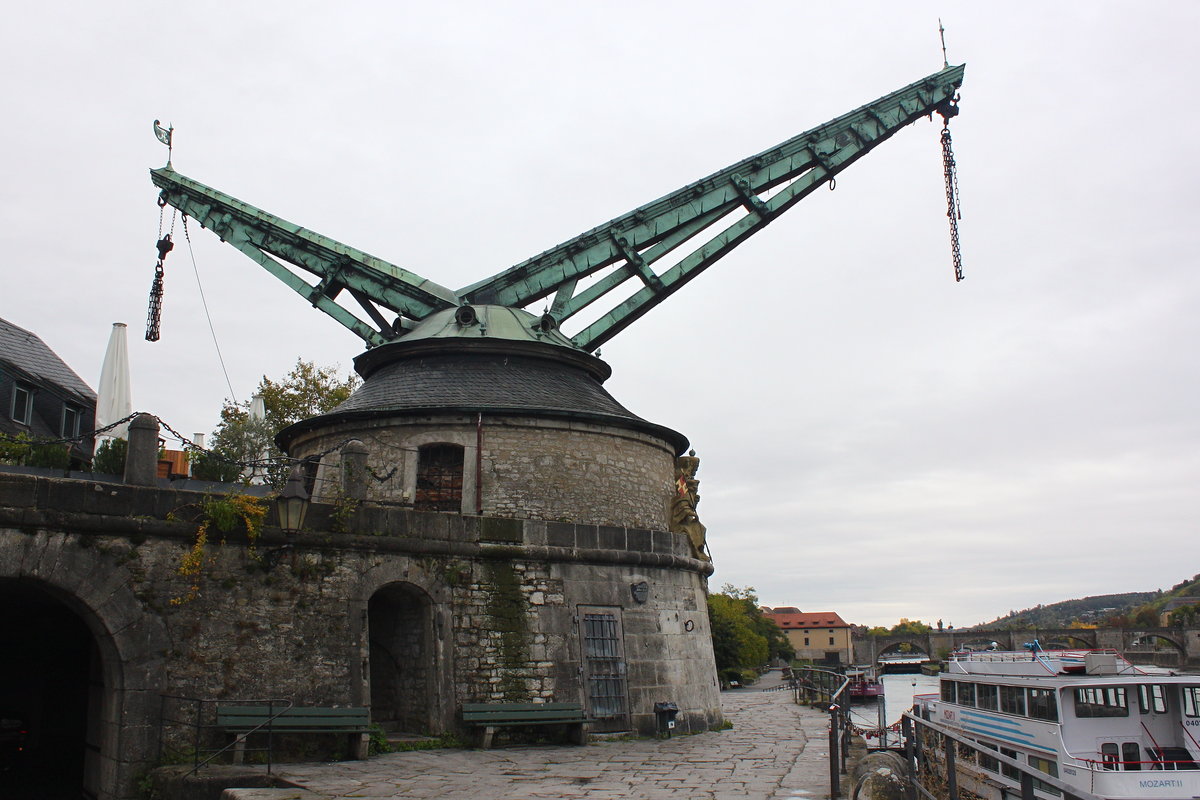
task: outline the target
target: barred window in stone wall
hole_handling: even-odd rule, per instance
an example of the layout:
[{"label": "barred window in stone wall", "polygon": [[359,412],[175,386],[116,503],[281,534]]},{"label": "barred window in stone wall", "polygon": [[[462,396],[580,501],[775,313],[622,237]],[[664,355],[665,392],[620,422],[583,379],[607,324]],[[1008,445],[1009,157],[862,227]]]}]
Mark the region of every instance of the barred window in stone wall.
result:
[{"label": "barred window in stone wall", "polygon": [[461,511],[464,456],[464,447],[452,444],[431,444],[419,447],[416,489],[414,507],[417,511]]}]

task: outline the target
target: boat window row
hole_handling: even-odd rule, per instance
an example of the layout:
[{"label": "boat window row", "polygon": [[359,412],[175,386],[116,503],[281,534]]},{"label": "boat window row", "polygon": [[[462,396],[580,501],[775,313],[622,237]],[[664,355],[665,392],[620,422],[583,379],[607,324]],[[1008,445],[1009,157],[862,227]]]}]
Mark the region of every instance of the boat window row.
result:
[{"label": "boat window row", "polygon": [[[1107,717],[1124,717],[1129,715],[1130,707],[1126,688],[1117,686],[1101,686],[1074,688],[1075,710],[1076,716],[1082,718]],[[1139,714],[1163,714],[1168,712],[1168,705],[1166,687],[1160,684],[1139,684],[1136,688]],[[1192,690],[1191,701],[1192,712],[1186,712],[1190,716],[1196,716],[1197,698],[1200,687],[1184,687],[1185,705],[1188,706],[1188,691]]]},{"label": "boat window row", "polygon": [[1077,688],[1074,690],[1075,710],[1076,717],[1083,718],[1116,717],[1125,717],[1129,715],[1126,687],[1100,686],[1096,687]]},{"label": "boat window row", "polygon": [[[978,754],[978,764],[984,770],[999,774],[1016,781],[1020,781],[1020,771],[1015,767],[987,754],[981,750]],[[1036,755],[1028,755],[1027,762],[1031,767],[1052,777],[1058,778],[1058,770],[1056,761]],[[983,742],[977,742],[980,747],[998,752],[1002,755],[1015,760],[1021,760],[1021,755],[1015,750]],[[1061,795],[1060,790],[1055,787],[1035,778],[1033,782],[1033,788],[1051,795]]]},{"label": "boat window row", "polygon": [[946,702],[1054,722],[1058,722],[1058,711],[1055,690],[967,682],[943,679],[941,683],[941,699]]}]

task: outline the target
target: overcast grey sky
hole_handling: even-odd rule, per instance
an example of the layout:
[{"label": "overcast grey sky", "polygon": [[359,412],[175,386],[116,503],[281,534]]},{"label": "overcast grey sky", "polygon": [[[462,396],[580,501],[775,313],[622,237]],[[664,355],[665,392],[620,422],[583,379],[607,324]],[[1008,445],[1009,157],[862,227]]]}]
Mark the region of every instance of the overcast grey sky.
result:
[{"label": "overcast grey sky", "polygon": [[[168,261],[161,342],[142,341],[159,214],[148,172],[167,156],[150,131],[153,118],[176,125],[175,166],[181,173],[451,287],[465,286],[650,200],[941,68],[937,18],[944,20],[951,63],[967,63],[961,115],[952,125],[960,173],[966,282],[952,280],[937,122],[912,125],[840,176],[835,192],[818,191],[602,349],[615,374],[606,387],[633,412],[687,434],[701,457],[701,509],[718,569],[712,584],[754,585],[764,603],[838,612],[851,623],[892,626],[901,616],[966,626],[1022,607],[1092,594],[1165,588],[1200,571],[1196,538],[1200,468],[1197,372],[1197,154],[1198,3],[604,2],[288,3],[24,4],[9,11],[0,41],[5,90],[0,238],[5,277],[0,316],[38,333],[94,386],[112,321],[129,322],[134,403],[187,432],[212,430],[227,390],[207,327],[183,233]],[[209,232],[193,228],[194,253],[235,390],[243,400],[262,375],[282,376],[299,357],[348,369],[362,343]]]}]

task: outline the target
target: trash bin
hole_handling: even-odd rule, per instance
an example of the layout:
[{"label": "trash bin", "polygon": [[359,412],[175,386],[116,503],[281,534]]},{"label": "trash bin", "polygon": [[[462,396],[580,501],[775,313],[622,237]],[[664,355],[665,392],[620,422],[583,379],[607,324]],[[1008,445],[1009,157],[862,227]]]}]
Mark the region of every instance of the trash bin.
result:
[{"label": "trash bin", "polygon": [[678,706],[673,702],[655,702],[654,709],[656,720],[656,730],[659,737],[670,738],[676,725],[676,717],[678,713]]}]

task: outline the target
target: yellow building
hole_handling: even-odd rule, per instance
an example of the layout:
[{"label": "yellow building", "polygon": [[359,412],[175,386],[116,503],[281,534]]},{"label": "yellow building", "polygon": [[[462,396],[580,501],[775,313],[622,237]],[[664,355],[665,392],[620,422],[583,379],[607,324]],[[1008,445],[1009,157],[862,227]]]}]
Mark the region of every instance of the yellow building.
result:
[{"label": "yellow building", "polygon": [[773,621],[783,631],[796,652],[796,658],[830,663],[853,664],[853,652],[851,638],[851,627],[835,612],[804,612],[792,607],[763,608],[764,615]]}]

